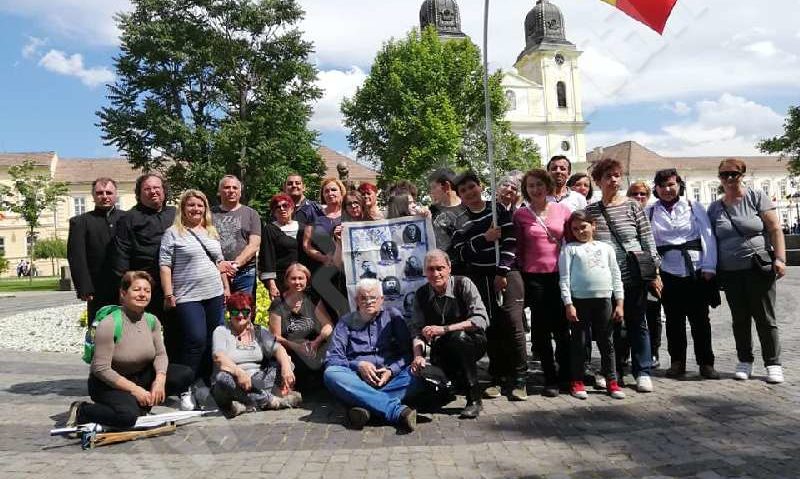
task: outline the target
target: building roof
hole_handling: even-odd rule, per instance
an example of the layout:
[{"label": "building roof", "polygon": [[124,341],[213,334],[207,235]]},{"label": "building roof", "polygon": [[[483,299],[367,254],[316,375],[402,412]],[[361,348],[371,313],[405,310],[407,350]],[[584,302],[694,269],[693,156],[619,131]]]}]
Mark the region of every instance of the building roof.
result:
[{"label": "building roof", "polygon": [[0,152],[0,167],[9,167],[21,164],[25,161],[32,160],[35,166],[44,167],[49,167],[56,153],[52,151],[46,152],[31,152],[9,153]]},{"label": "building roof", "polygon": [[[601,159],[612,158],[621,162],[629,176],[637,176],[643,174],[649,176],[658,170],[668,168],[675,168],[680,172],[716,172],[719,164],[722,160],[731,156],[672,157],[663,156],[646,148],[634,141],[626,141],[609,147],[597,148],[587,154],[587,161],[591,164]],[[778,156],[734,156],[747,164],[748,172],[760,172],[787,173],[787,164]]]},{"label": "building roof", "polygon": [[338,178],[337,164],[343,162],[348,165],[350,172],[350,178],[354,183],[367,182],[376,184],[378,172],[359,163],[350,158],[339,153],[325,146],[322,146],[317,150],[325,163],[326,169],[325,176]]},{"label": "building roof", "polygon": [[56,168],[55,177],[56,181],[65,181],[71,183],[90,183],[99,177],[108,177],[114,179],[117,183],[126,182],[134,182],[140,174],[139,170],[134,169],[126,159],[122,158],[67,159],[61,158]]}]

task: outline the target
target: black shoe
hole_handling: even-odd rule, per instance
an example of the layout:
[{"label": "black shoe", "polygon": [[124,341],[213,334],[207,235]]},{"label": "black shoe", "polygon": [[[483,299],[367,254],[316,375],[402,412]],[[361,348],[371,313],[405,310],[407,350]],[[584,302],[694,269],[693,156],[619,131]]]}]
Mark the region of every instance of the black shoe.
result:
[{"label": "black shoe", "polygon": [[411,432],[415,430],[417,425],[417,415],[416,410],[409,407],[405,407],[401,413],[399,420],[398,426],[402,429],[407,432]]},{"label": "black shoe", "polygon": [[557,397],[559,394],[559,388],[558,384],[546,384],[542,392],[542,395],[546,397]]},{"label": "black shoe", "polygon": [[370,419],[370,412],[366,409],[359,407],[353,407],[348,410],[347,415],[347,427],[354,430],[362,430],[367,423]]},{"label": "black shoe", "polygon": [[720,379],[720,374],[716,371],[712,365],[704,365],[700,366],[699,373],[702,377],[706,379],[715,380]]},{"label": "black shoe", "polygon": [[474,419],[478,418],[480,413],[483,409],[481,401],[474,401],[472,402],[468,402],[467,404],[461,412],[459,416],[460,419]]}]

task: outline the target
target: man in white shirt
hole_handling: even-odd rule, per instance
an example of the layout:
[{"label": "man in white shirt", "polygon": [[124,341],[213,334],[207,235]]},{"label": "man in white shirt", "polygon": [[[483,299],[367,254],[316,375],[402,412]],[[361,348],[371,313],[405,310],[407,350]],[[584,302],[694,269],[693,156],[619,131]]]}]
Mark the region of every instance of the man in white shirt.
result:
[{"label": "man in white shirt", "polygon": [[566,184],[571,174],[571,163],[569,159],[562,155],[552,156],[547,165],[547,170],[554,180],[556,184],[556,188],[554,194],[547,197],[548,202],[562,203],[569,208],[571,212],[584,209],[587,204],[586,198],[581,194],[570,189]]}]

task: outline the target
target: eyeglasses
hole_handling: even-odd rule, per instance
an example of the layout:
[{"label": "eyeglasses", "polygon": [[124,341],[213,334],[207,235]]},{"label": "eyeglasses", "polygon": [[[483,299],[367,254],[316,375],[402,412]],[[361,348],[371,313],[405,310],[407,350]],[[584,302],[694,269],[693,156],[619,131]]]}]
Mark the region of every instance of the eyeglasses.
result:
[{"label": "eyeglasses", "polygon": [[720,177],[719,178],[727,180],[733,179],[737,179],[742,176],[742,173],[737,171],[720,171],[718,175]]},{"label": "eyeglasses", "polygon": [[288,204],[290,203],[283,202],[276,205],[275,204],[275,209],[281,209],[281,210],[285,209],[287,210],[292,208],[292,205]]},{"label": "eyeglasses", "polygon": [[237,317],[241,315],[247,317],[249,317],[252,311],[250,308],[246,308],[240,309],[229,308],[228,311],[230,315],[230,317]]},{"label": "eyeglasses", "polygon": [[369,305],[375,303],[379,298],[376,296],[360,296],[357,298],[359,302]]}]

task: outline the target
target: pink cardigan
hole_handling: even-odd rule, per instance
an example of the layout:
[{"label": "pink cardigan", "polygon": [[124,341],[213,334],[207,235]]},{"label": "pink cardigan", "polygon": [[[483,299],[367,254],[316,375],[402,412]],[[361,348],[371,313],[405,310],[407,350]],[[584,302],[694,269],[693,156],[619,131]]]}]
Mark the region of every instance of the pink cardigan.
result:
[{"label": "pink cardigan", "polygon": [[544,220],[545,224],[556,241],[551,241],[544,229],[537,220],[533,212],[527,207],[521,207],[514,213],[513,220],[517,242],[517,261],[520,271],[527,273],[552,273],[558,271],[558,259],[565,228],[565,224],[571,214],[570,209],[559,203],[550,202],[548,206],[548,214]]}]

